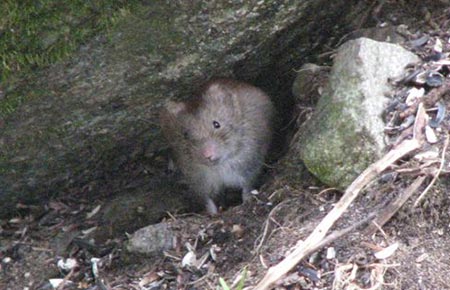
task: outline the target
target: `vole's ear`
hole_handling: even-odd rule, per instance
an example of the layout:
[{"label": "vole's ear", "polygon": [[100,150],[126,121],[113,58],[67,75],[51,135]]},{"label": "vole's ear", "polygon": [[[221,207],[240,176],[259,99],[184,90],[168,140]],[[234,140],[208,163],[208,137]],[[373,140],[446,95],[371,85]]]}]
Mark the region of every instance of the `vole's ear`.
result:
[{"label": "vole's ear", "polygon": [[234,95],[232,91],[230,90],[229,85],[227,80],[219,80],[217,81],[212,83],[208,86],[206,91],[205,94],[206,99],[211,100],[222,103],[228,106],[233,105],[235,96]]},{"label": "vole's ear", "polygon": [[180,102],[168,101],[165,106],[166,110],[171,114],[175,116],[179,116],[178,115],[186,110],[186,104],[182,102]]}]

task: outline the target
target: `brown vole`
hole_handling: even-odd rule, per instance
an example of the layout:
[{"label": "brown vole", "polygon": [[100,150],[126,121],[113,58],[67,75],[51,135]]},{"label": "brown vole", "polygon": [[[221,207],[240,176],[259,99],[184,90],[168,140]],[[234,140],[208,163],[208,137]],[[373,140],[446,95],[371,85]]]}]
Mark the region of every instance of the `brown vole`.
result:
[{"label": "brown vole", "polygon": [[226,188],[241,188],[243,200],[247,200],[256,178],[262,167],[272,136],[272,128],[271,123],[274,111],[273,106],[268,96],[261,90],[244,82],[228,79],[217,79],[207,83],[196,97],[184,102],[168,102],[160,115],[160,119],[162,130],[174,153],[174,160],[183,173],[191,187],[204,201],[209,213],[216,214],[218,209],[212,199]]}]

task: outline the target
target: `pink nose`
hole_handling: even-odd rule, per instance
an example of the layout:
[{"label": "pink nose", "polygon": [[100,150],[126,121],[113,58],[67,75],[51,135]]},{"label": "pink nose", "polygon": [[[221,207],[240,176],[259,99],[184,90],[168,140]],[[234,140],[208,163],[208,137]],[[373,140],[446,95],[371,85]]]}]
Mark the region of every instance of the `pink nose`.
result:
[{"label": "pink nose", "polygon": [[212,161],[217,160],[218,157],[216,145],[211,143],[209,143],[204,146],[201,152],[201,153],[203,157]]}]

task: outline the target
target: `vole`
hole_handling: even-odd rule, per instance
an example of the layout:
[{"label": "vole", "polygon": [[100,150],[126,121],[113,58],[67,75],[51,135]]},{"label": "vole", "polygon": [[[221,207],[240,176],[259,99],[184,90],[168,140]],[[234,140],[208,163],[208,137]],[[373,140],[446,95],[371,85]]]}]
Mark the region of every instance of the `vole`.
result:
[{"label": "vole", "polygon": [[162,131],[174,154],[173,158],[177,166],[183,173],[193,191],[203,199],[207,210],[211,214],[217,214],[218,210],[214,198],[226,188],[237,188],[242,190],[242,197],[245,202],[250,196],[250,192],[257,176],[261,171],[272,137],[272,121],[274,109],[270,99],[263,91],[247,83],[230,79],[215,79],[205,84],[199,92],[189,100],[182,102],[169,101],[160,113],[160,120]]}]

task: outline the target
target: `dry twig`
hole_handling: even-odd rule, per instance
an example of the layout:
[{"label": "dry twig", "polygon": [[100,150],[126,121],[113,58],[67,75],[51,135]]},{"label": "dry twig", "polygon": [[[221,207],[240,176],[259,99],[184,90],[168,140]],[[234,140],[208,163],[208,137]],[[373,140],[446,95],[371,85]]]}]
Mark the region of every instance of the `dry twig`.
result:
[{"label": "dry twig", "polygon": [[426,178],[426,176],[420,176],[405,190],[392,202],[386,207],[382,209],[377,217],[373,222],[373,223],[368,226],[366,230],[366,234],[370,236],[372,235],[384,225],[402,206],[417,189],[422,185]]},{"label": "dry twig", "polygon": [[438,170],[435,174],[432,180],[425,190],[422,193],[417,199],[414,204],[414,207],[416,207],[426,194],[431,188],[434,184],[438,178],[440,174],[441,173],[445,163],[445,155],[447,148],[449,144],[449,135],[447,134],[443,149],[441,160],[441,162]]},{"label": "dry twig", "polygon": [[255,253],[259,253],[262,246],[263,246],[264,242],[269,234],[269,231],[270,225],[274,215],[283,204],[284,206],[284,202],[282,202],[272,209],[267,218],[264,224],[264,230],[260,240],[258,244],[255,248],[254,251]]},{"label": "dry twig", "polygon": [[69,280],[73,276],[75,272],[75,268],[72,268],[68,274],[64,277],[62,281],[57,288],[57,290],[61,290],[64,289],[67,284],[67,283]]},{"label": "dry twig", "polygon": [[364,172],[359,175],[347,189],[342,197],[332,210],[324,218],[304,242],[299,242],[293,252],[286,257],[278,264],[270,268],[262,280],[256,285],[255,289],[260,290],[268,289],[271,285],[283,276],[295,266],[302,259],[307,255],[312,252],[316,245],[321,243],[326,234],[336,221],[346,210],[364,187],[378,175],[400,158],[420,148],[423,140],[423,131],[426,121],[426,113],[421,103],[418,108],[415,125],[414,138],[410,140],[404,140],[400,145],[389,152],[382,158],[368,167]]},{"label": "dry twig", "polygon": [[348,227],[341,230],[332,232],[332,233],[327,236],[319,243],[313,248],[312,247],[311,252],[313,252],[327,245],[341,237],[349,233],[355,229],[368,222],[376,216],[375,212],[371,213],[366,217],[360,221]]}]

